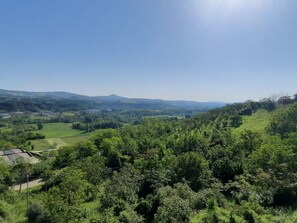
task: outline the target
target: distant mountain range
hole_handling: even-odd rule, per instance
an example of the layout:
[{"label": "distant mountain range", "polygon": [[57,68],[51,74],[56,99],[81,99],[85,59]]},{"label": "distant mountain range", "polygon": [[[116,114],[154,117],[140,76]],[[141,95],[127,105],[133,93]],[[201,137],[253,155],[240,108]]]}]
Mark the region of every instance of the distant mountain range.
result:
[{"label": "distant mountain range", "polygon": [[121,109],[187,109],[204,110],[208,110],[212,108],[221,107],[225,105],[225,102],[202,102],[179,100],[173,100],[151,99],[132,98],[122,97],[117,95],[101,96],[96,96],[94,97],[59,91],[51,92],[32,92],[0,89],[0,97],[12,100],[13,99],[23,100],[28,99],[33,100],[53,100],[59,101],[63,100],[74,103],[83,103],[88,108],[93,108],[98,109],[102,108]]}]

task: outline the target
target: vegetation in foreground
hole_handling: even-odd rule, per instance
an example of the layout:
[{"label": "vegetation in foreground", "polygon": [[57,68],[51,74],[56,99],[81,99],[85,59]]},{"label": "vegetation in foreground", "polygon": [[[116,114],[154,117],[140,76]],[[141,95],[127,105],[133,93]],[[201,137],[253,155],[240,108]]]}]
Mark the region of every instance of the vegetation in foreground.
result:
[{"label": "vegetation in foreground", "polygon": [[[283,98],[277,103],[268,99],[261,101],[230,105],[201,114],[190,119],[176,120],[144,119],[143,123],[136,125],[126,125],[120,128],[102,130],[97,132],[86,142],[63,148],[54,153],[47,159],[33,166],[21,162],[12,167],[1,161],[0,170],[0,215],[3,222],[23,222],[28,218],[30,222],[195,222],[293,222],[297,221],[296,201],[297,197],[297,162],[297,95],[293,99]],[[12,192],[7,187],[18,179],[22,179],[27,174],[43,178],[45,182],[44,186],[31,192],[28,209],[21,198],[25,194]],[[258,122],[262,124],[258,128],[247,128]],[[19,210],[18,214],[9,210]]]}]

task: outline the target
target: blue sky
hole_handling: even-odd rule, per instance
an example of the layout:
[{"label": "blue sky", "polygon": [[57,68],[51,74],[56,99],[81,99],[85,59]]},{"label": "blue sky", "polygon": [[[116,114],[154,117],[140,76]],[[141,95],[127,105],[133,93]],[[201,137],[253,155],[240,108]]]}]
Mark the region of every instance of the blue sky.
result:
[{"label": "blue sky", "polygon": [[129,97],[175,99],[185,99],[201,101],[243,101],[249,99],[257,100],[274,94],[283,93],[293,94],[297,92],[297,1],[293,0],[127,0],[10,0],[0,2],[0,88],[33,91],[66,91],[88,95],[103,95],[116,94]]}]

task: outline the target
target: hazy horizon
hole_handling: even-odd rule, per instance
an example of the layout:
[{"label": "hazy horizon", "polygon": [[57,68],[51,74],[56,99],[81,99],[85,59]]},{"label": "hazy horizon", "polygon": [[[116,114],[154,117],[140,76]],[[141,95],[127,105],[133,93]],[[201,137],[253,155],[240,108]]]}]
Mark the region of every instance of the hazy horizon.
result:
[{"label": "hazy horizon", "polygon": [[187,101],[204,102],[217,102],[228,103],[228,101],[204,101],[198,100],[180,99],[175,99],[157,98],[147,98],[134,96],[130,97],[123,95],[114,94],[98,95],[91,95],[83,94],[75,92],[70,92],[61,90],[45,91],[34,91],[22,90],[10,89],[6,89],[0,88],[0,90],[15,91],[25,92],[40,93],[66,93],[75,94],[83,96],[92,97],[97,97],[104,96],[102,97],[109,96],[116,96],[133,99],[144,99],[161,100],[170,100],[174,101],[176,100]]},{"label": "hazy horizon", "polygon": [[8,1],[0,3],[0,89],[42,92],[62,91],[91,96],[109,95],[113,94],[131,98],[145,98],[175,100],[210,101],[238,102],[248,100],[258,100],[276,94],[286,93],[292,95],[296,93],[297,73],[297,21],[297,2],[286,0],[280,2],[275,0],[179,0],[161,1],[157,0],[145,1],[130,0],[124,1],[86,1],[70,0],[34,1],[30,0],[24,2]]},{"label": "hazy horizon", "polygon": [[89,95],[76,92],[71,92],[62,90],[44,91],[32,91],[26,90],[10,89],[6,89],[0,88],[0,90],[15,91],[27,92],[38,93],[59,93],[57,92],[64,93],[76,94],[78,95],[90,97],[97,97],[104,96],[102,97],[109,96],[116,96],[133,99],[144,99],[159,100],[178,101],[186,101],[201,102],[205,102],[224,103],[242,103],[249,100],[258,101],[259,101],[266,98],[271,98],[274,100],[282,96],[291,96],[293,97],[296,93],[296,92],[292,94],[284,93],[285,92],[271,94],[266,96],[262,98],[256,99],[251,99],[251,98],[243,100],[236,101],[232,101],[212,100],[199,100],[183,98],[178,99],[166,98],[160,98],[162,97],[156,98],[144,97],[132,96],[128,96],[115,94],[95,95]]}]

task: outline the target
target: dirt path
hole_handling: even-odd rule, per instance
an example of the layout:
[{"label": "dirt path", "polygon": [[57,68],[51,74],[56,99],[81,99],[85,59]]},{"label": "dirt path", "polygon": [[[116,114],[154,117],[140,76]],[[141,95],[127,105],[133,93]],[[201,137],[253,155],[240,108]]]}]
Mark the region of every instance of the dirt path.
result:
[{"label": "dirt path", "polygon": [[[31,188],[35,186],[44,184],[45,183],[41,180],[43,179],[35,179],[37,180],[29,181],[28,184],[28,188]],[[20,189],[20,185],[16,185],[12,187],[13,188],[11,189],[16,191]],[[23,183],[21,187],[22,191],[23,190],[27,189],[27,183]]]}]

